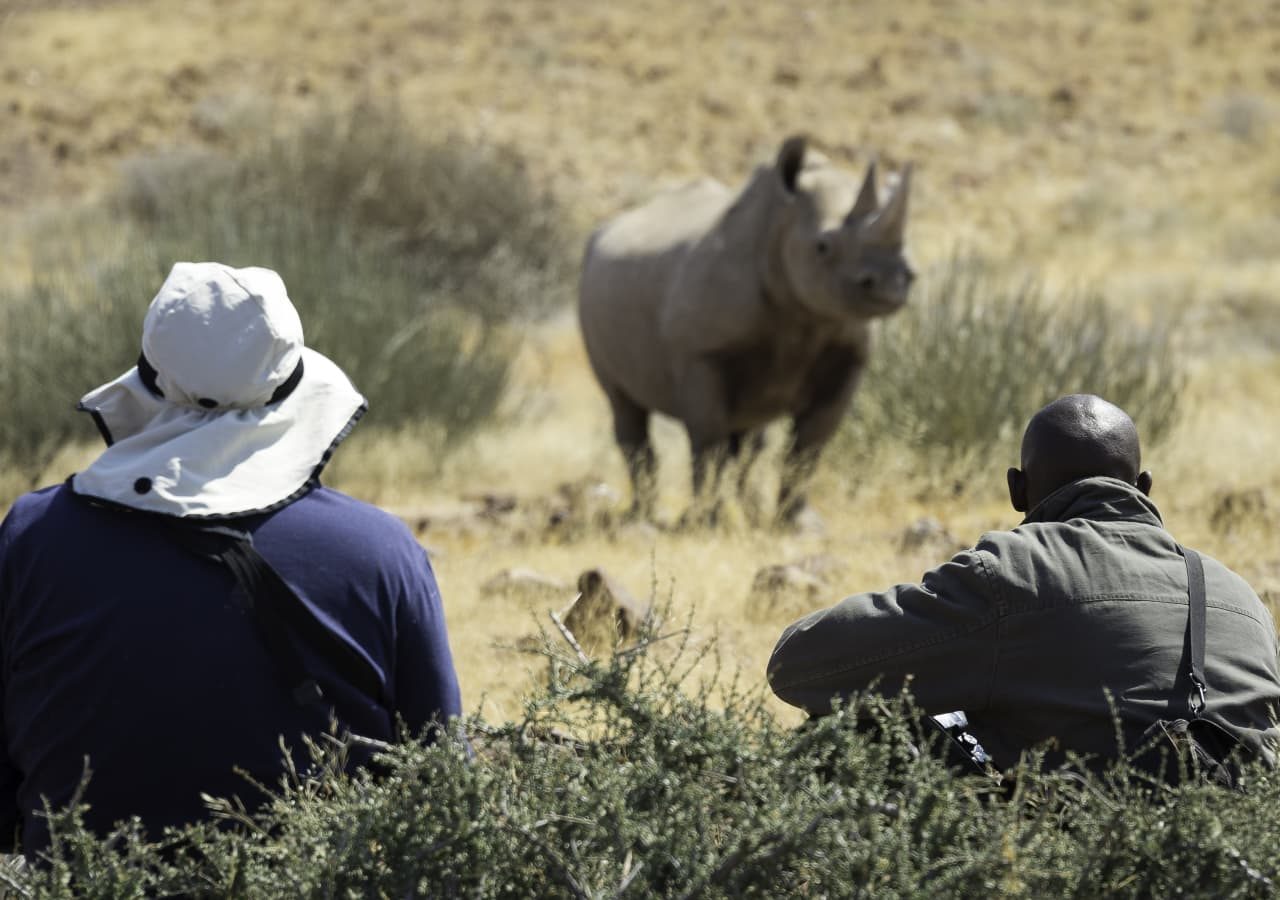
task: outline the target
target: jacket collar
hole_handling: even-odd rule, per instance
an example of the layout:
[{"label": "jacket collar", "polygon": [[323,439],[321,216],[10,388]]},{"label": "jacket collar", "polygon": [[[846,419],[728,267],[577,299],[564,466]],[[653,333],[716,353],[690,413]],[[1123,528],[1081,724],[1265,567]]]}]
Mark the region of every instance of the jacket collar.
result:
[{"label": "jacket collar", "polygon": [[1091,477],[1072,482],[1053,492],[1028,513],[1022,524],[1041,522],[1062,522],[1078,518],[1100,521],[1129,521],[1161,527],[1163,523],[1160,513],[1152,501],[1134,486],[1118,479],[1107,477]]}]

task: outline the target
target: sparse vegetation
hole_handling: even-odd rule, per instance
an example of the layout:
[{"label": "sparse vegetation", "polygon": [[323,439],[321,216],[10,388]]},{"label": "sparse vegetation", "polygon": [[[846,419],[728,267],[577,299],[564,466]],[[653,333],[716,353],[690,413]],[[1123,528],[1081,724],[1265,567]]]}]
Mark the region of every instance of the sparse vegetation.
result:
[{"label": "sparse vegetation", "polygon": [[39,467],[48,452],[73,436],[92,434],[70,411],[79,394],[122,371],[136,357],[139,329],[146,305],[174,261],[214,259],[238,266],[263,265],[280,271],[302,316],[309,344],[337,360],[371,401],[371,424],[429,423],[447,439],[460,439],[493,416],[521,341],[521,326],[565,301],[566,245],[553,201],[531,188],[516,157],[500,150],[448,139],[427,141],[405,126],[394,108],[360,105],[345,113],[328,110],[264,138],[250,139],[219,153],[186,151],[134,160],[104,210],[47,222],[35,241],[32,284],[0,299],[0,337],[15,351],[0,357],[0,455],[12,465]]},{"label": "sparse vegetation", "polygon": [[[799,731],[784,728],[763,707],[759,694],[725,683],[681,684],[696,654],[668,651],[660,644],[593,662],[553,652],[549,684],[528,700],[522,720],[491,727],[471,719],[474,759],[455,740],[427,748],[409,742],[389,749],[380,774],[336,775],[343,750],[322,741],[316,748],[317,773],[288,776],[259,814],[248,816],[229,803],[213,803],[227,830],[204,825],[150,844],[128,824],[103,841],[85,834],[74,810],[54,817],[55,842],[46,865],[6,879],[15,893],[32,897],[275,896],[664,897],[791,896],[836,897],[1109,896],[1267,897],[1280,877],[1280,834],[1262,827],[1280,796],[1280,780],[1259,770],[1244,796],[1197,784],[1172,791],[1118,770],[1101,779],[1019,769],[1014,787],[949,773],[936,756],[911,752],[920,741],[908,706],[868,697]],[[875,737],[854,730],[859,714],[880,726]]]},{"label": "sparse vegetation", "polygon": [[1056,296],[1031,279],[1018,280],[975,261],[955,259],[930,273],[904,312],[884,323],[870,366],[849,417],[852,444],[870,449],[889,440],[929,453],[986,465],[994,450],[1009,458],[1029,416],[1048,401],[1068,393],[1095,393],[1115,402],[1133,416],[1146,443],[1156,444],[1169,434],[1175,424],[1185,375],[1176,351],[1174,320],[1141,324],[1100,295]]}]

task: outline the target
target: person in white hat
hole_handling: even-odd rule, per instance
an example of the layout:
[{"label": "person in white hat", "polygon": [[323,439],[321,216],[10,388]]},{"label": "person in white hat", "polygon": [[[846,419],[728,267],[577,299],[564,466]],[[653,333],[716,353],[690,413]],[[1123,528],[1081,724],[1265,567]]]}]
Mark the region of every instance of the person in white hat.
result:
[{"label": "person in white hat", "polygon": [[69,482],[20,497],[0,527],[0,848],[35,854],[49,843],[44,804],[56,809],[71,801],[88,759],[87,823],[98,831],[135,814],[152,833],[205,815],[201,794],[239,798],[251,807],[263,799],[237,769],[268,785],[283,771],[281,735],[301,766],[308,760],[301,736],[334,730],[386,742],[406,733],[429,739],[461,708],[436,580],[425,553],[399,519],[318,483],[321,470],[366,409],[366,401],[334,363],[304,345],[301,323],[279,276],[269,269],[177,263],[147,311],[137,366],[81,399],[109,447]]}]

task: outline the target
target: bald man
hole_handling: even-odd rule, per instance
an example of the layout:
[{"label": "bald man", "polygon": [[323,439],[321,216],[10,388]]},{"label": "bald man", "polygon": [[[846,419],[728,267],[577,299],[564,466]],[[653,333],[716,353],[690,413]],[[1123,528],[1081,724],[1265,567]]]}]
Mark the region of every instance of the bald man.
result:
[{"label": "bald man", "polygon": [[[1011,504],[1026,517],[1013,531],[987,533],[975,546],[925,574],[921,582],[853,596],[790,625],[778,641],[768,667],[769,683],[780,698],[817,716],[831,712],[833,701],[873,685],[884,694],[896,693],[910,676],[912,695],[928,714],[964,710],[971,730],[999,767],[1012,766],[1027,749],[1048,745],[1051,764],[1069,749],[1103,762],[1137,746],[1146,728],[1159,719],[1186,718],[1191,687],[1187,641],[1188,579],[1185,560],[1151,500],[1152,474],[1141,470],[1138,432],[1126,412],[1094,395],[1071,395],[1050,403],[1031,419],[1023,439],[1020,468],[1007,471]],[[1276,633],[1270,614],[1246,581],[1219,563],[1202,555],[1207,597],[1206,656],[1207,716],[1266,758],[1277,735],[1273,723],[1280,705]],[[1111,706],[1120,714],[1125,748],[1118,747]]]}]

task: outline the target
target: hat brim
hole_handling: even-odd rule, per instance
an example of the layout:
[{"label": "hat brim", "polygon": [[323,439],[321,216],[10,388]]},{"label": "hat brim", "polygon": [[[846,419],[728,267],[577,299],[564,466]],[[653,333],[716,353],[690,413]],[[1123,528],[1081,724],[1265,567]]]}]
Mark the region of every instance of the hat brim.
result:
[{"label": "hat brim", "polygon": [[203,409],[167,402],[147,389],[136,367],[84,396],[77,407],[91,415],[109,446],[89,467],[72,478],[76,493],[140,510],[187,518],[227,518],[269,511],[286,504],[313,486],[332,454],[366,410],[368,403],[334,362],[313,350],[302,348],[303,375],[296,388],[280,402],[253,409]]}]

